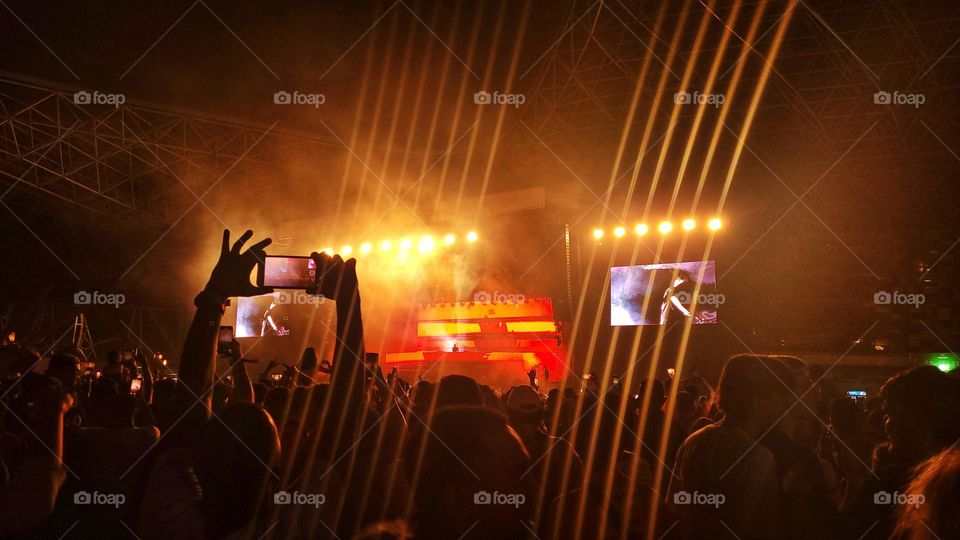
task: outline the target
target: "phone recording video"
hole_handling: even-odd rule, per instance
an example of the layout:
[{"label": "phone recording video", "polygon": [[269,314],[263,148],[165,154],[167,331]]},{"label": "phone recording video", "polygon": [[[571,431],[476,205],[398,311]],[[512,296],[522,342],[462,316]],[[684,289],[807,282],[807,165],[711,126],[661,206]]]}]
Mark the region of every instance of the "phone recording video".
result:
[{"label": "phone recording video", "polygon": [[231,326],[220,326],[218,336],[217,353],[222,355],[228,353],[234,340],[234,328]]},{"label": "phone recording video", "polygon": [[141,390],[142,384],[142,378],[135,378],[131,380],[130,391],[131,395],[136,395]]},{"label": "phone recording video", "polygon": [[258,285],[268,287],[290,289],[307,289],[314,287],[316,274],[316,263],[308,256],[268,256],[258,268]]}]

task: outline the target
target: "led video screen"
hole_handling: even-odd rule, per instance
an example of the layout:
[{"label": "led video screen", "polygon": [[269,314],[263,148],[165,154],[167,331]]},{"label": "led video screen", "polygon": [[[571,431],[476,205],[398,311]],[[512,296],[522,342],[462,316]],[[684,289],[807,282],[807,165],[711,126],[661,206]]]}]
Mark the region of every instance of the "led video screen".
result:
[{"label": "led video screen", "polygon": [[716,278],[715,261],[687,262],[616,267],[611,268],[611,326],[667,325],[692,319],[693,324],[711,324],[717,322],[717,309],[724,300],[723,295],[716,294]]}]

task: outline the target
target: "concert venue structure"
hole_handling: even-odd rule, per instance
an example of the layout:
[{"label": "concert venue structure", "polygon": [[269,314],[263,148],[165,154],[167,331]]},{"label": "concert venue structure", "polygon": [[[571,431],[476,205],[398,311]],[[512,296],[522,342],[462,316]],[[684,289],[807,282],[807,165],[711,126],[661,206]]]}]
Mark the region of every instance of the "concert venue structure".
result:
[{"label": "concert venue structure", "polygon": [[[583,461],[577,485],[542,489],[601,493],[571,509],[543,496],[524,522],[531,538],[697,538],[683,524],[670,533],[664,503],[679,446],[691,432],[643,415],[660,409],[669,421],[684,404],[718,421],[716,389],[728,358],[742,353],[804,366],[804,381],[789,398],[809,406],[816,460],[834,459],[819,437],[836,435],[824,387],[850,398],[880,423],[884,382],[905,370],[930,366],[954,375],[960,361],[960,187],[960,3],[911,0],[670,0],[266,2],[47,3],[0,0],[0,335],[2,341],[0,435],[18,425],[14,390],[28,373],[47,373],[53,354],[75,354],[86,395],[76,390],[65,423],[90,428],[80,417],[118,408],[87,401],[106,377],[121,377],[117,392],[125,398],[131,384],[196,390],[196,402],[247,388],[229,353],[241,349],[258,405],[273,416],[312,409],[307,387],[336,395],[349,339],[361,337],[352,354],[365,369],[361,394],[402,386],[403,429],[417,430],[416,392],[433,392],[451,374],[471,378],[511,423],[510,388],[531,386],[547,408],[595,397],[597,421],[582,429],[544,421],[541,431],[571,444]],[[380,518],[421,523],[415,482],[401,489],[365,477],[299,537],[349,538]],[[252,229],[247,247],[269,237],[239,294],[223,294],[215,359],[207,373],[188,352],[225,228],[233,240]],[[151,538],[137,509],[76,519],[80,536]],[[345,310],[341,267],[335,287],[325,269],[335,259],[354,260],[362,333]],[[60,503],[46,529],[3,529],[0,537],[58,538],[75,519]],[[292,433],[275,417],[282,448],[316,442],[305,419]],[[155,454],[128,461],[141,505]],[[888,456],[864,441],[844,445],[872,472]],[[836,472],[829,515],[842,513],[853,480]],[[450,527],[470,537],[521,537],[464,520]],[[380,496],[410,499],[404,514],[366,506]],[[78,469],[59,496],[99,489]],[[608,436],[626,465],[585,444]],[[154,403],[136,392],[138,429]],[[173,421],[152,410],[161,444]],[[323,458],[332,471],[350,460],[338,461],[337,441]],[[852,529],[840,529],[798,537],[846,538]],[[896,518],[886,516],[873,534],[892,534]],[[200,373],[217,377],[196,388],[183,381]],[[640,478],[655,497],[630,492]],[[386,463],[408,457],[398,442]],[[831,522],[813,511],[796,522]],[[732,531],[732,538],[767,538],[761,533]],[[579,533],[610,519],[596,537]],[[14,463],[0,449],[0,471]],[[286,471],[312,469],[297,460]]]}]

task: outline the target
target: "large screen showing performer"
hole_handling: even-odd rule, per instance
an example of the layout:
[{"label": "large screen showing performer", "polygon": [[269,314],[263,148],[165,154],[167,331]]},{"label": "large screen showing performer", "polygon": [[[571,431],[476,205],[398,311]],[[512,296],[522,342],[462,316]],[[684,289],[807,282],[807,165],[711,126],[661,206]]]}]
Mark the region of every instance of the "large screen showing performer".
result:
[{"label": "large screen showing performer", "polygon": [[309,295],[301,290],[278,290],[273,293],[259,296],[238,298],[236,310],[237,314],[235,329],[237,338],[256,337],[285,336],[304,334],[310,327],[318,308],[326,303],[325,298]]},{"label": "large screen showing performer", "polygon": [[716,293],[716,274],[714,261],[672,263],[616,267],[611,268],[611,326],[666,325],[691,319],[694,324],[709,324],[717,322],[717,310],[724,298]]}]

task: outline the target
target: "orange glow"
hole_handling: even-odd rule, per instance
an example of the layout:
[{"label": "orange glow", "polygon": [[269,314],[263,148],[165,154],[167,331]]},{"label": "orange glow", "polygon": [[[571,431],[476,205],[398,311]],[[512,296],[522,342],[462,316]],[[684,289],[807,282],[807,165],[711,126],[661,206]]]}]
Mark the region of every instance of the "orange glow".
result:
[{"label": "orange glow", "polygon": [[658,229],[662,234],[667,234],[672,231],[673,226],[671,222],[668,221],[664,221],[659,224]]},{"label": "orange glow", "polygon": [[643,223],[641,224],[636,225],[634,230],[636,234],[641,236],[646,235],[649,231],[649,227],[647,224]]},{"label": "orange glow", "polygon": [[695,220],[691,218],[690,218],[683,220],[682,225],[683,229],[689,231],[694,229],[696,224]]},{"label": "orange glow", "polygon": [[425,236],[419,241],[418,246],[418,250],[422,253],[429,253],[433,251],[435,246],[434,239],[430,236]]},{"label": "orange glow", "polygon": [[616,227],[614,230],[614,235],[617,237],[622,237],[624,236],[626,231],[624,227]]},{"label": "orange glow", "polygon": [[466,238],[468,242],[472,243],[477,241],[478,239],[478,235],[475,231],[471,231],[467,233]]},{"label": "orange glow", "polygon": [[593,237],[598,240],[602,238],[604,235],[604,231],[601,229],[594,229],[593,233]]},{"label": "orange glow", "polygon": [[464,334],[477,333],[481,333],[481,328],[479,323],[443,322],[419,322],[417,333],[418,337],[439,337]]},{"label": "orange glow", "polygon": [[709,220],[708,224],[708,228],[711,230],[716,231],[722,228],[722,222],[720,218],[713,218]]},{"label": "orange glow", "polygon": [[557,324],[553,321],[517,321],[515,322],[506,322],[507,332],[557,332]]}]

